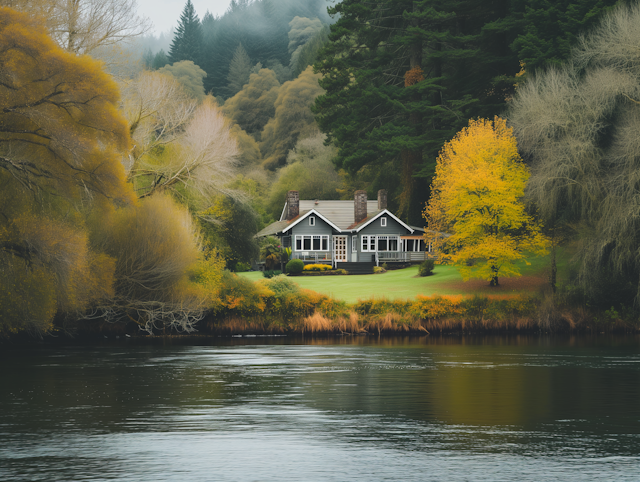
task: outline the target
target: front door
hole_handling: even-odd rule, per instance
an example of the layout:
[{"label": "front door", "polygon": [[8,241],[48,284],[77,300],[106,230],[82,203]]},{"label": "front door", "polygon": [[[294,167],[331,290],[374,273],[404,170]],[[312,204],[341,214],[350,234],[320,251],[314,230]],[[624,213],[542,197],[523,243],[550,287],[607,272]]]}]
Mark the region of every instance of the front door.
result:
[{"label": "front door", "polygon": [[334,236],[334,258],[336,262],[347,262],[347,236]]}]

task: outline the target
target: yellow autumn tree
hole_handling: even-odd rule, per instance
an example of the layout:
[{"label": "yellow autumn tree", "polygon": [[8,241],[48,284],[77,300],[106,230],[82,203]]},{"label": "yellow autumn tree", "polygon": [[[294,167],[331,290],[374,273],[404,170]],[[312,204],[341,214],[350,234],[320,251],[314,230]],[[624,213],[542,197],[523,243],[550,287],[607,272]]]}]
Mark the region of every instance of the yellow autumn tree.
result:
[{"label": "yellow autumn tree", "polygon": [[498,285],[498,277],[520,276],[520,272],[514,262],[524,258],[527,253],[545,254],[549,240],[541,233],[541,227],[526,211],[522,199],[529,174],[517,151],[517,142],[505,120],[495,116],[493,121],[485,119],[473,120],[450,141],[445,144],[437,160],[436,174],[432,186],[432,196],[423,214],[427,221],[429,230],[440,233],[449,233],[448,237],[433,235],[431,241],[438,243],[444,258],[457,265],[465,281],[472,277],[488,280],[492,286]]},{"label": "yellow autumn tree", "polygon": [[115,204],[124,206],[134,202],[133,192],[127,185],[121,157],[130,147],[127,122],[117,112],[118,88],[114,81],[102,71],[102,64],[87,57],[63,51],[51,39],[42,23],[27,15],[7,8],[0,9],[0,333],[27,330],[39,333],[47,332],[56,313],[66,314],[81,312],[99,299],[112,294],[114,259],[92,248],[85,223],[88,212],[109,210]]}]

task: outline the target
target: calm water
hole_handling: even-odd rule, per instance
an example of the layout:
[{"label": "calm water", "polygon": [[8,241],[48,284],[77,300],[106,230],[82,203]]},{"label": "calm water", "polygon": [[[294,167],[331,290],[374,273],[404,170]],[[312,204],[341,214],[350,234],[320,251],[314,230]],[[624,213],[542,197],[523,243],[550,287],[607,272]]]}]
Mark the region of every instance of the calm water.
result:
[{"label": "calm water", "polygon": [[121,341],[90,347],[61,347],[20,350],[0,345],[0,480],[5,481],[375,481],[640,481],[640,338],[404,338],[382,339],[359,337],[353,338],[307,341],[278,338],[230,339],[197,346],[176,344],[137,344]]}]

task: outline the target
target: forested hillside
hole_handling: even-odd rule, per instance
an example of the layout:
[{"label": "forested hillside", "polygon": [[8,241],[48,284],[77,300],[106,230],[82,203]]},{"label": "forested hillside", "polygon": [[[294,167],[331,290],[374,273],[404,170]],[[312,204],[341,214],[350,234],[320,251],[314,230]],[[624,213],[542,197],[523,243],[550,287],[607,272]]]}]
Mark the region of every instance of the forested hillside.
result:
[{"label": "forested hillside", "polygon": [[[383,0],[372,2],[344,0],[327,8],[325,0],[234,0],[221,18],[195,11],[191,0],[186,1],[167,52],[128,0],[0,1],[0,51],[3,67],[0,71],[0,179],[3,204],[0,220],[0,310],[2,331],[29,329],[42,333],[88,317],[135,321],[148,332],[161,327],[188,330],[209,311],[224,304],[222,269],[245,270],[260,254],[255,232],[280,216],[286,190],[297,189],[303,199],[352,199],[354,190],[365,189],[372,198],[379,188],[389,190],[389,208],[410,224],[425,225],[421,213],[429,200],[438,154],[471,121],[507,114],[523,157],[533,173],[527,192],[530,214],[538,214],[555,246],[564,242],[581,243],[585,261],[573,281],[595,298],[601,278],[627,301],[638,291],[634,207],[633,121],[637,102],[634,53],[616,55],[612,45],[634,43],[634,35],[606,37],[631,26],[602,18],[621,1],[607,0],[551,1]],[[555,162],[556,154],[566,149],[564,165]],[[579,40],[588,31],[602,41]],[[630,216],[612,216],[621,205]],[[615,14],[635,19],[633,11]],[[560,118],[567,129],[554,130]],[[557,181],[567,175],[569,186]],[[555,172],[554,182],[543,176]]]}]

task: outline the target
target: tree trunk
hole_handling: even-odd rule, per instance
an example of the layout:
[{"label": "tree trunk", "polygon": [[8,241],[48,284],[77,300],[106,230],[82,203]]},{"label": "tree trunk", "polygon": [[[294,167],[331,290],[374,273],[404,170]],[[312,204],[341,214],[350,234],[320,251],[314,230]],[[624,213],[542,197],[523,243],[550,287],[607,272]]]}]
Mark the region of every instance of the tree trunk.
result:
[{"label": "tree trunk", "polygon": [[[414,174],[416,169],[416,165],[420,165],[422,160],[422,152],[418,150],[403,149],[401,152],[402,170],[402,192],[399,199],[399,215],[410,222],[417,222],[413,219],[409,219],[415,193],[415,183]],[[420,70],[420,77],[416,78],[405,74],[405,87],[409,87],[421,80],[422,48],[422,39],[417,35],[415,41],[410,45],[409,50],[410,72],[416,70]],[[422,118],[421,114],[417,112],[409,113],[409,120],[410,128],[414,134],[419,135]],[[420,101],[420,93],[415,93],[410,100],[416,102]],[[413,27],[418,27],[420,22],[416,19],[412,19],[409,24]],[[413,11],[416,12],[420,9],[417,2],[413,2]]]},{"label": "tree trunk", "polygon": [[492,266],[492,269],[493,275],[491,279],[490,284],[491,287],[495,287],[499,286],[498,277],[498,270],[496,266]]}]

